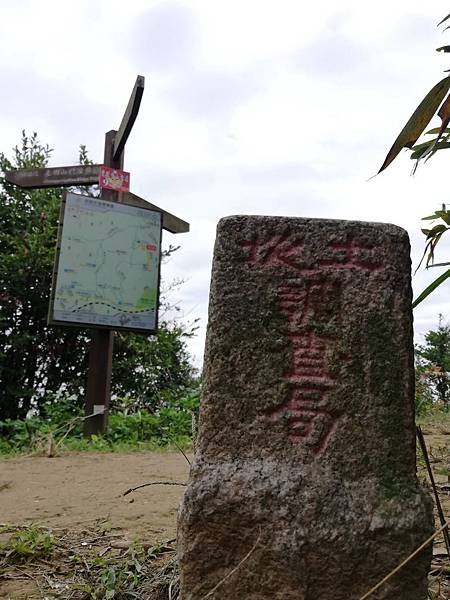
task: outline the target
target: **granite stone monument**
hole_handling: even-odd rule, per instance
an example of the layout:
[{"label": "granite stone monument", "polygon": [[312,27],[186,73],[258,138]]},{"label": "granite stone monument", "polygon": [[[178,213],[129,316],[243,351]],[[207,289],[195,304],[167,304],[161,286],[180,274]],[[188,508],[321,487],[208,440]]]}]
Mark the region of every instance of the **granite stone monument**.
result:
[{"label": "granite stone monument", "polygon": [[[178,540],[183,600],[357,600],[423,542],[433,531],[432,505],[416,479],[414,412],[414,380],[409,241],[405,230],[386,224],[278,217],[234,216],[219,221],[214,257],[197,451],[180,511]],[[372,596],[378,600],[425,600],[430,548],[408,564]]]}]

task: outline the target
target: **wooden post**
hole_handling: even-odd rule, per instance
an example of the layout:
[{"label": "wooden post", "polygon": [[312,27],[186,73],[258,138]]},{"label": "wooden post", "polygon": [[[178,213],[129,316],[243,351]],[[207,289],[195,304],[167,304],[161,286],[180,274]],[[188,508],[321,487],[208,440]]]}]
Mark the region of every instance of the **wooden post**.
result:
[{"label": "wooden post", "polygon": [[[91,331],[91,341],[89,353],[89,359],[86,391],[85,414],[86,418],[84,422],[84,437],[90,437],[94,434],[104,433],[107,427],[109,405],[110,401],[114,331],[109,329],[96,329]],[[105,137],[104,158],[104,165],[112,168],[123,169],[124,156],[123,149],[116,161],[113,157],[115,139],[117,131],[113,130],[106,133]],[[106,200],[121,201],[121,194],[112,190],[102,189],[101,198]]]}]

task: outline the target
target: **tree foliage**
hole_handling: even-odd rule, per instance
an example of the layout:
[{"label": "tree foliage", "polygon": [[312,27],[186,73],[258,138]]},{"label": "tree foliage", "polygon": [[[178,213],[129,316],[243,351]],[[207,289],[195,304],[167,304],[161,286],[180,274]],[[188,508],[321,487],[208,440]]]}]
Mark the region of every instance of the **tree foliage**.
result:
[{"label": "tree foliage", "polygon": [[450,325],[444,322],[442,315],[440,315],[438,328],[435,330],[430,330],[425,336],[425,344],[416,347],[416,365],[418,388],[419,393],[424,397],[426,401],[439,404],[447,408],[450,406]]},{"label": "tree foliage", "polygon": [[[52,151],[47,145],[41,144],[36,135],[28,136],[23,132],[20,145],[15,148],[11,159],[0,152],[0,420],[23,418],[31,408],[39,409],[62,392],[74,396],[74,402],[82,403],[83,399],[87,364],[88,331],[80,328],[47,326],[47,315],[61,194],[61,189],[24,190],[11,185],[4,179],[3,172],[14,169],[46,167]],[[165,402],[168,393],[180,393],[192,383],[193,371],[186,348],[185,338],[193,333],[176,324],[163,322],[159,334],[151,337],[128,333],[116,335],[112,395],[130,397],[142,407],[153,409]],[[80,147],[80,163],[88,162],[86,148]],[[169,248],[165,255],[170,255],[176,248]]]}]

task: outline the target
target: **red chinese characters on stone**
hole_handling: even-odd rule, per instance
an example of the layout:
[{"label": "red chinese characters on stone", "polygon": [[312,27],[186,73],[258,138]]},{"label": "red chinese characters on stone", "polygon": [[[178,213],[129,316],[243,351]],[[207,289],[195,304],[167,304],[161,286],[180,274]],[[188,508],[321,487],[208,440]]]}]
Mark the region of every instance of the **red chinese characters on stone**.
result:
[{"label": "red chinese characters on stone", "polygon": [[374,248],[350,240],[344,243],[334,243],[329,245],[330,254],[330,258],[320,260],[320,266],[330,269],[347,269],[354,268],[371,272],[383,271],[383,267],[374,255]]},{"label": "red chinese characters on stone", "polygon": [[242,247],[246,252],[246,261],[263,267],[286,267],[302,273],[303,268],[301,264],[298,260],[301,256],[303,249],[303,245],[287,236],[278,235],[263,241],[259,237],[249,241],[242,242]]},{"label": "red chinese characters on stone", "polygon": [[320,386],[305,382],[304,384],[299,384],[291,388],[289,397],[286,402],[269,413],[269,418],[273,423],[281,420],[287,420],[289,440],[294,443],[302,443],[312,451],[314,455],[318,456],[325,450],[336,427],[336,420],[326,407],[327,403],[327,389]]},{"label": "red chinese characters on stone", "polygon": [[355,269],[371,272],[378,272],[384,270],[384,266],[380,262],[376,255],[376,247],[365,245],[354,240],[348,240],[343,242],[331,243],[328,247],[324,258],[320,258],[315,266],[306,266],[304,259],[305,245],[295,238],[288,235],[279,235],[266,239],[256,237],[248,241],[244,241],[241,245],[245,252],[245,260],[250,263],[265,268],[273,268],[286,267],[300,274],[310,274],[330,270]]},{"label": "red chinese characters on stone", "polygon": [[312,281],[300,282],[296,280],[292,280],[280,286],[278,294],[280,308],[287,318],[289,322],[290,329],[295,331],[297,327],[304,325],[320,318],[329,311],[339,294],[339,287],[337,283],[328,281]]},{"label": "red chinese characters on stone", "polygon": [[329,394],[335,384],[335,378],[330,368],[330,358],[334,349],[334,339],[315,333],[312,328],[324,315],[327,319],[335,309],[340,298],[340,285],[336,282],[313,274],[305,279],[290,279],[278,288],[278,301],[281,311],[287,317],[292,360],[284,375],[285,380],[289,383],[289,393],[285,401],[269,413],[270,422],[286,421],[289,440],[295,444],[301,444],[310,450],[313,455],[318,456],[325,451],[337,425],[336,417],[328,409]]},{"label": "red chinese characters on stone", "polygon": [[333,379],[328,371],[328,363],[326,339],[312,334],[305,335],[292,333],[288,336],[291,342],[293,360],[290,368],[285,375],[290,382],[294,382],[301,381],[305,378],[317,380],[330,383]]},{"label": "red chinese characters on stone", "polygon": [[257,237],[242,244],[246,262],[261,268],[280,272],[283,278],[277,293],[278,305],[282,314],[286,317],[292,360],[283,376],[288,385],[288,396],[280,405],[266,413],[271,423],[286,423],[289,440],[293,443],[301,444],[317,457],[325,451],[337,427],[337,416],[329,408],[329,397],[335,385],[335,376],[330,367],[330,359],[333,353],[335,340],[317,333],[318,324],[329,324],[331,318],[337,317],[341,300],[341,280],[334,274],[341,269],[354,269],[376,272],[383,268],[376,257],[374,248],[351,241],[330,244],[323,255],[316,257],[313,250],[295,236],[279,235],[266,239]]},{"label": "red chinese characters on stone", "polygon": [[269,417],[272,422],[287,420],[289,439],[296,444],[301,442],[316,455],[321,454],[326,448],[336,426],[335,418],[327,409],[329,391],[334,387],[334,379],[330,371],[328,356],[331,350],[330,345],[331,340],[312,333],[305,334],[293,333],[289,335],[292,346],[292,364],[284,376],[289,383],[289,396],[284,402],[269,413]]}]

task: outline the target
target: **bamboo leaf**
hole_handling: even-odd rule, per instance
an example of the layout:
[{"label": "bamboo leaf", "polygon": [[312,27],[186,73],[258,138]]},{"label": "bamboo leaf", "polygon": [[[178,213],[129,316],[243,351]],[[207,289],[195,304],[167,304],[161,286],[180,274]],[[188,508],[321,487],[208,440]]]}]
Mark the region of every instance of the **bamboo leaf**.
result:
[{"label": "bamboo leaf", "polygon": [[437,48],[436,49],[437,52],[442,52],[446,53],[450,52],[450,46],[448,45],[447,45]]},{"label": "bamboo leaf", "polygon": [[449,269],[438,277],[435,281],[431,283],[428,287],[424,289],[420,295],[414,300],[412,304],[412,308],[415,308],[426,298],[440,285],[447,279],[450,277],[450,269]]},{"label": "bamboo leaf", "polygon": [[[439,127],[428,130],[428,131],[425,132],[425,135],[435,135],[439,133],[440,129]],[[450,128],[447,128],[445,131],[445,133],[450,133]]]},{"label": "bamboo leaf", "polygon": [[450,225],[450,211],[442,210],[444,211],[437,211],[436,215],[437,214],[449,227]]},{"label": "bamboo leaf", "polygon": [[442,236],[449,228],[445,227],[445,225],[439,224],[434,227],[430,230],[422,230],[426,237],[426,242],[425,246],[424,251],[417,267],[413,273],[417,273],[423,262],[427,255],[426,265],[426,269],[430,267],[434,260],[434,252],[436,247]]},{"label": "bamboo leaf", "polygon": [[442,229],[438,233],[437,231],[430,241],[430,248],[426,263],[426,268],[429,268],[434,261],[434,254],[436,247],[442,236],[445,232],[447,230],[443,225],[444,229]]},{"label": "bamboo leaf", "polygon": [[[438,135],[431,149],[431,151],[436,147],[442,136],[450,120],[450,96],[447,97],[439,109],[438,114],[442,121],[442,123],[438,133]],[[450,45],[449,48],[450,50]]]},{"label": "bamboo leaf", "polygon": [[450,87],[450,77],[446,77],[433,87],[428,93],[416,109],[398,136],[388,153],[378,173],[382,171],[393,161],[404,147],[412,148],[438,109]]},{"label": "bamboo leaf", "polygon": [[433,146],[434,139],[429,142],[424,143],[413,147],[412,149],[412,153],[410,157],[411,159],[416,160],[425,157],[430,151],[434,150],[434,152],[443,149],[450,148],[450,142],[445,141],[441,141],[435,146],[433,150]]},{"label": "bamboo leaf", "polygon": [[[432,240],[429,240],[426,244],[424,250],[424,251],[418,265],[413,273],[416,274],[422,264],[425,257],[429,248],[431,247]],[[428,240],[428,236],[427,234],[427,238]]]},{"label": "bamboo leaf", "polygon": [[416,152],[420,150],[422,150],[428,147],[429,147],[436,141],[437,137],[422,143],[414,145],[411,149],[412,151]]},{"label": "bamboo leaf", "polygon": [[437,263],[430,265],[429,264],[429,268],[433,268],[437,267],[448,266],[450,265],[450,262],[446,262],[442,263]]},{"label": "bamboo leaf", "polygon": [[412,152],[410,158],[410,159],[414,160],[418,160],[425,156],[429,150],[432,146],[432,142],[426,142],[428,143],[421,144],[416,146],[412,148]]},{"label": "bamboo leaf", "polygon": [[431,229],[430,234],[433,236],[437,234],[438,233],[443,232],[447,229],[445,225],[441,224],[438,224]]},{"label": "bamboo leaf", "polygon": [[450,18],[450,14],[448,15],[439,22],[438,25],[439,26],[449,19]]}]

